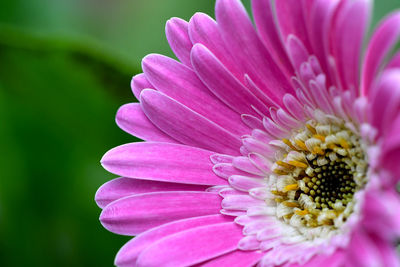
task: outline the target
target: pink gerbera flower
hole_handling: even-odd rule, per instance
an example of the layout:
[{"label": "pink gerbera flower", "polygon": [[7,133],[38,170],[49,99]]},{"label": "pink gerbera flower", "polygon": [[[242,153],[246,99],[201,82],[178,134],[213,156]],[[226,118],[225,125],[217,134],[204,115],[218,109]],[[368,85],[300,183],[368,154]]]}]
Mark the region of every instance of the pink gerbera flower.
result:
[{"label": "pink gerbera flower", "polygon": [[218,0],[216,4],[216,21],[204,14],[196,13],[189,22],[176,18],[171,19],[166,26],[167,40],[180,61],[152,53],[142,60],[143,73],[133,77],[132,91],[140,102],[123,105],[117,113],[117,123],[123,130],[147,141],[122,145],[107,152],[101,162],[108,171],[122,176],[103,185],[97,192],[96,201],[103,210],[100,219],[105,228],[117,234],[136,236],[119,251],[115,261],[118,266],[253,266],[400,266],[394,243],[400,234],[400,202],[396,187],[400,174],[400,53],[387,61],[390,51],[400,36],[400,12],[392,13],[376,28],[363,53],[363,45],[371,10],[371,0],[275,0],[273,5],[269,0],[252,0],[255,28],[239,0]]}]

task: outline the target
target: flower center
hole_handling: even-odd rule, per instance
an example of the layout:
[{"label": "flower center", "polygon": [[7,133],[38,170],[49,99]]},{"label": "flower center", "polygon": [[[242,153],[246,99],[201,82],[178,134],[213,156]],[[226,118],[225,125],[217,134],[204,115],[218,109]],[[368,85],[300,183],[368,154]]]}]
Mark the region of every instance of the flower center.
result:
[{"label": "flower center", "polygon": [[355,202],[353,195],[365,185],[368,166],[361,140],[358,134],[353,131],[341,120],[333,116],[322,123],[311,119],[304,128],[294,132],[290,138],[282,140],[280,148],[277,152],[277,159],[272,167],[274,174],[269,177],[271,185],[270,189],[276,203],[276,214],[278,218],[297,228],[305,228],[327,227],[331,230],[337,229],[344,224],[353,211]]},{"label": "flower center", "polygon": [[303,190],[300,191],[312,197],[316,203],[316,208],[320,209],[329,207],[334,209],[334,204],[340,201],[345,205],[351,201],[356,188],[356,185],[353,179],[353,174],[350,167],[340,158],[334,161],[329,162],[329,158],[325,159],[330,163],[319,167],[316,159],[308,164],[315,170],[315,174],[313,178],[305,177],[303,179],[304,183]]}]

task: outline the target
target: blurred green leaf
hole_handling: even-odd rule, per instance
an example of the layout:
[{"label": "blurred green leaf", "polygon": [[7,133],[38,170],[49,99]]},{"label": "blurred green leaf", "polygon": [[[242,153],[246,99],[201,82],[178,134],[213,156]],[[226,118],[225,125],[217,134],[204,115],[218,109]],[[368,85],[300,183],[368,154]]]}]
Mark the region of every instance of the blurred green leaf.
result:
[{"label": "blurred green leaf", "polygon": [[105,46],[115,54],[137,63],[147,54],[155,52],[172,56],[172,53],[167,44],[164,31],[166,21],[172,17],[180,17],[187,20],[196,12],[204,12],[213,16],[215,0],[192,1],[180,0],[103,0],[5,0],[0,2],[0,22],[15,25],[33,32],[57,36],[65,36],[79,38],[88,37]]},{"label": "blurred green leaf", "polygon": [[[47,40],[40,40],[25,36],[15,36],[16,40],[29,41],[29,46],[0,43],[0,117],[2,125],[0,132],[0,145],[4,154],[0,162],[2,173],[0,183],[0,250],[4,255],[0,259],[0,266],[111,266],[116,251],[127,238],[120,238],[102,228],[98,220],[99,210],[93,200],[96,189],[104,182],[114,176],[101,169],[99,161],[104,152],[117,145],[138,140],[116,128],[114,121],[114,114],[122,102],[136,101],[129,91],[129,84],[131,77],[138,69],[132,68],[129,74],[118,65],[104,59],[104,54],[94,55],[89,49],[76,49],[75,45],[62,46],[53,45]],[[38,46],[33,45],[36,41]]]}]

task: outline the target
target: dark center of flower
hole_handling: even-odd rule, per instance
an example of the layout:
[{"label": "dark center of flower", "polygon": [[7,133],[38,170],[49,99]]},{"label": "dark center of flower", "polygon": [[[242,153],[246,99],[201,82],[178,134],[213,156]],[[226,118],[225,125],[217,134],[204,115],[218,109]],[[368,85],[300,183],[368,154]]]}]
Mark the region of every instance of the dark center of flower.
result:
[{"label": "dark center of flower", "polygon": [[312,197],[318,209],[325,208],[334,208],[334,204],[338,201],[341,201],[344,206],[351,201],[356,188],[356,184],[353,179],[353,173],[350,166],[349,166],[339,158],[334,161],[330,161],[329,158],[325,158],[329,164],[319,166],[316,160],[308,161],[309,164],[315,171],[314,177],[305,176],[302,180],[305,182],[305,186],[304,190],[299,190],[296,195],[300,196],[302,192]]}]

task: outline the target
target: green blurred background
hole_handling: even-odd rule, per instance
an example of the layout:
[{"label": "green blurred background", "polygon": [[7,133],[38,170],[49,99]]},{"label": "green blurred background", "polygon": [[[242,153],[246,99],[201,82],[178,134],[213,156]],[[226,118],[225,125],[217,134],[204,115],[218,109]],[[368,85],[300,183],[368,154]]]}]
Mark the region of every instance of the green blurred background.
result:
[{"label": "green blurred background", "polygon": [[[111,266],[116,252],[129,238],[115,235],[103,229],[98,220],[99,210],[94,201],[94,195],[99,185],[114,177],[100,167],[99,160],[105,151],[120,144],[138,140],[118,129],[114,122],[115,112],[121,104],[136,101],[130,91],[130,80],[133,75],[140,72],[141,58],[152,51],[173,56],[165,39],[164,30],[165,21],[174,15],[188,20],[193,13],[200,11],[213,15],[214,1],[159,0],[1,0],[0,6],[0,150],[0,266]],[[398,0],[380,0],[375,3],[373,24],[387,12],[399,6]],[[249,0],[244,1],[247,7]]]}]

